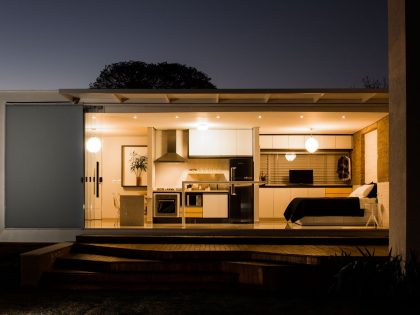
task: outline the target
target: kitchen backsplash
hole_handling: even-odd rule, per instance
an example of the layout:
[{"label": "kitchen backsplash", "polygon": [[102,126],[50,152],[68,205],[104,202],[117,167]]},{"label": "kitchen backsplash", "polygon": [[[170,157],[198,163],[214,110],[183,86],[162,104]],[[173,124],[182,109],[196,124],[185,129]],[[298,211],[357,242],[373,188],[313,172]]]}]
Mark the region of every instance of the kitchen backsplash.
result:
[{"label": "kitchen backsplash", "polygon": [[229,159],[192,159],[184,163],[155,163],[155,188],[181,188],[183,180],[196,180],[197,176],[208,175],[215,178],[215,180],[229,180]]}]

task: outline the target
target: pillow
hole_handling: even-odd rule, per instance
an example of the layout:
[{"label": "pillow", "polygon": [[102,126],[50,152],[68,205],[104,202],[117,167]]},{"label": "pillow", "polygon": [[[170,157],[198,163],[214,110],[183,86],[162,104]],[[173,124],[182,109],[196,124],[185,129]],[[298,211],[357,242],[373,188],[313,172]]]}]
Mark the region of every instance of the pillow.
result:
[{"label": "pillow", "polygon": [[367,198],[377,198],[377,184],[373,182],[369,183],[369,185],[374,185],[373,188],[368,195]]},{"label": "pillow", "polygon": [[374,186],[375,185],[366,184],[368,185],[363,185],[354,190],[349,196],[350,197],[356,197],[363,198],[367,197],[372,190]]}]

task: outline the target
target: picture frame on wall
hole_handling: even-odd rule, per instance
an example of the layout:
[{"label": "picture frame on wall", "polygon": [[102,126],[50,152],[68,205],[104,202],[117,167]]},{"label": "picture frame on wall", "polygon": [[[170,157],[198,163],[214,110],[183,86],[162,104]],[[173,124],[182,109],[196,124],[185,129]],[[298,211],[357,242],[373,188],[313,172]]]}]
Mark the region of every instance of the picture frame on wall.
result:
[{"label": "picture frame on wall", "polygon": [[122,145],[121,148],[121,187],[143,187],[147,186],[147,180],[148,158],[148,149],[146,145]]}]

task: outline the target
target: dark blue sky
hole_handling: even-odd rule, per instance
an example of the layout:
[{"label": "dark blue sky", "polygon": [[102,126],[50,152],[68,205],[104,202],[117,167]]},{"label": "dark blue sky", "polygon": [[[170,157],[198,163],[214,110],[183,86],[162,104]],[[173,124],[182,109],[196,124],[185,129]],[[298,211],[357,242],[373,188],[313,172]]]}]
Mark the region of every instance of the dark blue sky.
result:
[{"label": "dark blue sky", "polygon": [[366,75],[380,79],[387,74],[387,15],[386,0],[215,0],[151,0],[147,1],[135,0],[0,0],[0,90],[19,89],[87,88],[106,64],[128,60],[141,60],[147,62],[177,62],[193,66],[207,73],[219,88],[325,88],[361,86],[361,78]]}]

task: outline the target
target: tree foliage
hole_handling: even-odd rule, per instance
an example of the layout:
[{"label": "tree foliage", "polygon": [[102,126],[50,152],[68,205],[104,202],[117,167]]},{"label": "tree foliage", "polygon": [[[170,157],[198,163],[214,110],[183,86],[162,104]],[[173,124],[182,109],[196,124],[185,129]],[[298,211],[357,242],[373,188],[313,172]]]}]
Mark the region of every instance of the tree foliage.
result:
[{"label": "tree foliage", "polygon": [[211,78],[206,74],[192,67],[177,63],[169,63],[165,62],[159,63],[147,63],[140,61],[127,61],[110,64],[106,66],[100,73],[95,82],[90,83],[89,87],[93,89],[213,89],[217,87],[211,82]]},{"label": "tree foliage", "polygon": [[386,77],[384,77],[381,79],[372,78],[367,75],[366,76],[362,78],[363,87],[369,89],[387,89],[388,87],[388,81]]}]

